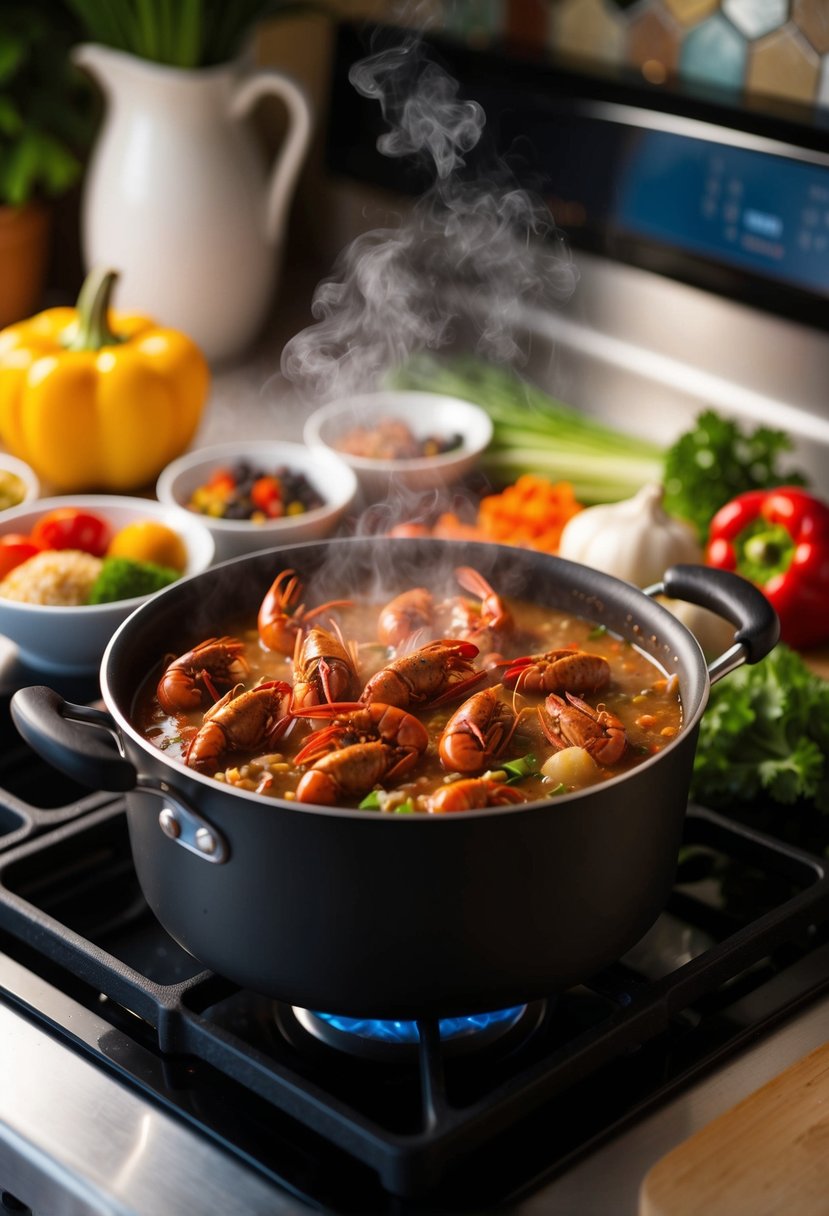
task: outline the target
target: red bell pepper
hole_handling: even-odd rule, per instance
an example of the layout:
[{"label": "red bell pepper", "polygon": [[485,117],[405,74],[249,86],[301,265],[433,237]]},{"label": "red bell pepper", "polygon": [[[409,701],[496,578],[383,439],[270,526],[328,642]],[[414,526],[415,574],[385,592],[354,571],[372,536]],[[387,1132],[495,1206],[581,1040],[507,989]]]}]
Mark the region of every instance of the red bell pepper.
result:
[{"label": "red bell pepper", "polygon": [[829,505],[799,487],[782,486],[771,490],[756,490],[739,495],[719,510],[711,522],[706,557],[708,565],[734,571],[758,585],[774,607],[780,619],[782,640],[796,648],[814,646],[829,639]]}]

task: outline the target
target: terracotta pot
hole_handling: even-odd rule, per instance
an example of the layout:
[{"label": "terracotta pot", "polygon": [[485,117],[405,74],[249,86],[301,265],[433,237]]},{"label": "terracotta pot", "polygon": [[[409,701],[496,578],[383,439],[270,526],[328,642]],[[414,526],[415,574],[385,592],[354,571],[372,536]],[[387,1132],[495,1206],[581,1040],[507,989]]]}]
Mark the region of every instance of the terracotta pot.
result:
[{"label": "terracotta pot", "polygon": [[43,206],[33,203],[20,207],[0,206],[0,264],[4,270],[0,278],[0,328],[25,318],[35,312],[40,304],[44,283],[49,248],[50,212]]}]

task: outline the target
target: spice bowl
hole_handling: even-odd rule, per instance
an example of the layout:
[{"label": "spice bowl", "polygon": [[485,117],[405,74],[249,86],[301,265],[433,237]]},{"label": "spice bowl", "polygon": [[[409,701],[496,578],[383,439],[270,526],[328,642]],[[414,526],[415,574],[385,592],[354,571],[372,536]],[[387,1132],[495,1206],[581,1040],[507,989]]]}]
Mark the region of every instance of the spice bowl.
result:
[{"label": "spice bowl", "polygon": [[[87,676],[96,674],[111,636],[124,620],[150,596],[145,595],[99,603],[85,603],[76,605],[25,602],[0,595],[0,634],[14,644],[20,661],[37,671],[53,674]],[[118,495],[68,495],[41,499],[0,513],[0,537],[12,534],[28,536],[38,521],[49,512],[68,507],[95,514],[105,520],[114,534],[128,525],[142,521],[155,521],[174,531],[182,543],[186,561],[182,578],[201,573],[211,565],[214,555],[214,544],[209,530],[195,517],[182,517],[182,513],[154,500]]]},{"label": "spice bowl", "polygon": [[[357,478],[346,462],[334,454],[285,441],[251,441],[220,444],[193,450],[175,460],[164,469],[157,481],[156,492],[160,501],[192,518],[200,519],[213,536],[217,562],[282,544],[325,538],[333,532],[350,507],[357,493]],[[284,485],[287,495],[279,517],[263,517],[256,520],[203,514],[190,506],[194,497],[220,471],[232,474],[244,465],[247,482],[269,477]],[[291,503],[302,505],[301,496],[306,490],[316,495],[320,503],[307,509],[296,509]],[[290,497],[297,490],[300,497]]]},{"label": "spice bowl", "polygon": [[[469,401],[431,392],[384,390],[339,399],[320,408],[309,417],[304,428],[304,442],[317,451],[333,453],[343,459],[356,474],[363,494],[370,499],[383,499],[401,489],[419,492],[442,488],[456,483],[473,470],[492,438],[493,425],[485,410]],[[383,443],[377,443],[371,455],[367,446],[361,454],[359,439],[364,437],[369,445],[388,421],[402,427],[423,453],[411,455],[389,455]],[[445,450],[428,450],[440,448],[443,443],[450,444]],[[343,450],[350,443],[351,450]]]}]

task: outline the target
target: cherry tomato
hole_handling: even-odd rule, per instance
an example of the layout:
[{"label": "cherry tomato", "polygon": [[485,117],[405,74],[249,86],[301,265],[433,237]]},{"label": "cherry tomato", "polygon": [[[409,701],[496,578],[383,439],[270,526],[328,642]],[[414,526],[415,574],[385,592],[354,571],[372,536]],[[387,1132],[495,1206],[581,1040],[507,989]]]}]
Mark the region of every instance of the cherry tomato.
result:
[{"label": "cherry tomato", "polygon": [[282,513],[282,495],[280,482],[273,476],[263,476],[254,481],[251,491],[251,500],[253,505],[272,518]]},{"label": "cherry tomato", "polygon": [[0,578],[4,578],[14,568],[41,551],[39,546],[27,535],[14,533],[8,533],[0,537]]},{"label": "cherry tomato", "polygon": [[31,538],[40,549],[77,549],[99,557],[105,554],[111,538],[111,529],[106,520],[90,512],[71,507],[53,509],[40,518],[32,529]]},{"label": "cherry tomato", "polygon": [[208,479],[206,484],[210,491],[228,498],[232,494],[236,487],[236,480],[231,469],[220,467],[213,470]]}]

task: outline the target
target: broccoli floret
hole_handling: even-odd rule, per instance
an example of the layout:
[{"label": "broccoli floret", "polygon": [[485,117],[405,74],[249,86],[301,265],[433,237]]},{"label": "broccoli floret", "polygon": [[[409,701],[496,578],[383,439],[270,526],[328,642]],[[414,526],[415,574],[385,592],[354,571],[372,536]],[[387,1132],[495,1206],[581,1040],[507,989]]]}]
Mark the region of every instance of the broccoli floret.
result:
[{"label": "broccoli floret", "polygon": [[91,588],[87,602],[92,605],[152,594],[180,578],[180,572],[154,563],[139,561],[121,557],[107,557],[103,559],[102,569]]}]

